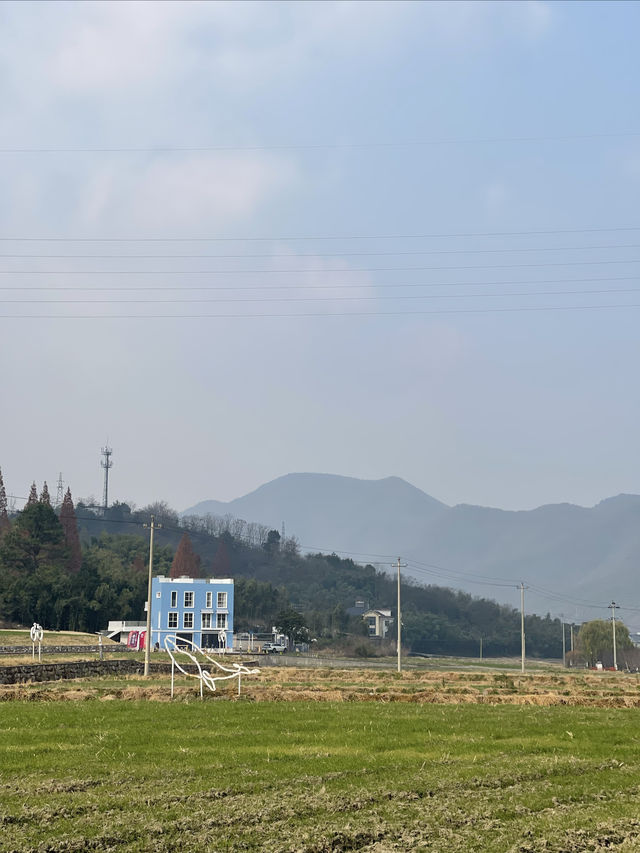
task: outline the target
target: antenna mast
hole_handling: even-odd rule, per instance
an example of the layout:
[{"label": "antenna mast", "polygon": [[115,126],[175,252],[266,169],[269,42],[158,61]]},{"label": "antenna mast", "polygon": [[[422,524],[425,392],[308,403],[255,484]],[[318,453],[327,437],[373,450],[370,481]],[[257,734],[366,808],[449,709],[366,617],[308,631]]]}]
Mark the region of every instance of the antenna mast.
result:
[{"label": "antenna mast", "polygon": [[113,451],[109,446],[106,446],[101,449],[101,455],[105,457],[104,460],[101,460],[101,465],[104,470],[104,479],[103,502],[103,512],[106,512],[108,505],[108,481],[109,469],[113,467],[113,462],[109,459]]},{"label": "antenna mast", "polygon": [[64,485],[63,481],[62,472],[60,472],[59,477],[57,483],[56,504],[55,504],[58,509],[63,503],[64,491]]}]

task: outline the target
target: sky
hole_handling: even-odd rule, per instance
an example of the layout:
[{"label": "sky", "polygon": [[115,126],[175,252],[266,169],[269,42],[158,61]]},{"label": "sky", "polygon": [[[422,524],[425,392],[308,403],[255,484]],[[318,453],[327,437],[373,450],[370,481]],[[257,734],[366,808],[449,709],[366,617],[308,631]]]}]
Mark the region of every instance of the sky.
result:
[{"label": "sky", "polygon": [[60,472],[75,497],[102,496],[101,446],[113,447],[110,498],[138,504],[164,499],[178,511],[205,499],[231,500],[286,472],[316,471],[372,479],[398,475],[447,504],[471,503],[519,510],[564,500],[590,506],[611,495],[640,490],[638,369],[640,307],[640,102],[639,3],[327,2],[314,3],[7,2],[0,4],[0,357],[2,361],[0,466],[8,493],[25,497],[33,480],[54,486]]}]

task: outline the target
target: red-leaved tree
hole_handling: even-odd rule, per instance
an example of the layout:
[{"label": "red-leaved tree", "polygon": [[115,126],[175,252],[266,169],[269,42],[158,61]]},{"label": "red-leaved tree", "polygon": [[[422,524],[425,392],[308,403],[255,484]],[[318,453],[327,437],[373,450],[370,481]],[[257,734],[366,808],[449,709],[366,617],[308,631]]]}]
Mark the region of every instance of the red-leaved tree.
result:
[{"label": "red-leaved tree", "polygon": [[175,553],[170,572],[170,577],[175,578],[186,576],[193,578],[197,578],[201,576],[200,569],[201,560],[199,555],[194,550],[191,541],[187,533],[184,534]]}]

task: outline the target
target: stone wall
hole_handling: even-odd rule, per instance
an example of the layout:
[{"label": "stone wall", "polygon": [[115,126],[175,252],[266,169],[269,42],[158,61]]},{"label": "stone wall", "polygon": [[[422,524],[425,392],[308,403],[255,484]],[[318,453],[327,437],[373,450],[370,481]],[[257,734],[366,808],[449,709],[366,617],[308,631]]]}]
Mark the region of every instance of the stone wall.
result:
[{"label": "stone wall", "polygon": [[[43,682],[65,680],[94,678],[113,675],[142,675],[144,671],[144,662],[140,660],[132,660],[118,659],[105,661],[94,660],[76,661],[46,664],[42,663],[8,666],[0,666],[0,685],[14,684],[30,682]],[[167,675],[171,673],[171,664],[167,662],[150,662],[150,674],[163,674]],[[181,664],[187,672],[196,674],[198,666]]]},{"label": "stone wall", "polygon": [[[41,654],[92,653],[99,654],[100,650],[100,646],[81,645],[75,646],[63,645],[42,645],[41,650]],[[31,654],[33,649],[32,645],[24,646],[0,646],[0,655],[22,655]],[[103,652],[117,652],[122,653],[127,651],[127,647],[123,645],[111,643],[102,647]],[[37,655],[38,648],[37,644],[35,650]]]},{"label": "stone wall", "polygon": [[[143,661],[117,659],[117,660],[101,661],[97,660],[6,666],[0,666],[0,684],[12,684],[30,682],[41,682],[80,678],[91,678],[109,675],[121,675],[142,674],[144,670],[144,665]],[[152,665],[155,671],[157,665]]]}]

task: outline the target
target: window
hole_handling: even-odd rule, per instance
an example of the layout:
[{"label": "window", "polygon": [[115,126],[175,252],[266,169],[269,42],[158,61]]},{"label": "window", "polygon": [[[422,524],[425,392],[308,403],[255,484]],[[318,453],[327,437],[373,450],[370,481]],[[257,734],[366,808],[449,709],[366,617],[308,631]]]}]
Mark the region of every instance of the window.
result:
[{"label": "window", "polygon": [[217,623],[216,627],[219,629],[227,629],[227,614],[221,613],[217,613]]},{"label": "window", "polygon": [[227,592],[217,592],[217,609],[227,609]]},{"label": "window", "polygon": [[184,608],[190,608],[194,606],[194,595],[193,591],[184,591]]},{"label": "window", "polygon": [[211,629],[211,621],[212,613],[202,613],[201,616],[202,622],[202,626],[201,624],[202,629]]},{"label": "window", "polygon": [[170,612],[168,615],[168,628],[173,628],[177,629],[178,625],[178,612]]},{"label": "window", "polygon": [[171,591],[171,602],[170,606],[175,608],[176,606],[177,608],[177,592],[178,591],[175,590]]},{"label": "window", "polygon": [[186,629],[192,629],[194,621],[193,617],[193,613],[184,613],[183,618],[183,627]]},{"label": "window", "polygon": [[213,592],[210,591],[206,592],[206,603],[205,605],[207,609],[211,609],[213,605],[212,604],[212,593]]}]

